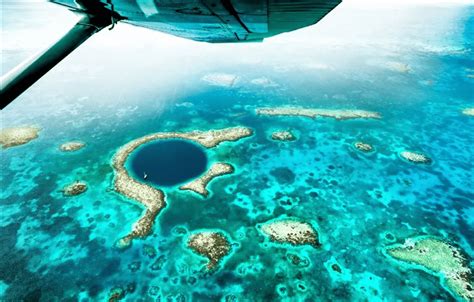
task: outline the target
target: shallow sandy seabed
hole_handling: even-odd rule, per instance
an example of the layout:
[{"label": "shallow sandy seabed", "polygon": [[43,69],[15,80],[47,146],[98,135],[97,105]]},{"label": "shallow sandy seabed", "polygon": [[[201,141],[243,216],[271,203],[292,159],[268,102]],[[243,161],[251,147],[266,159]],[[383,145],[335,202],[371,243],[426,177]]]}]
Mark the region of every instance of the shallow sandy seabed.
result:
[{"label": "shallow sandy seabed", "polygon": [[294,219],[279,219],[275,220],[272,220],[265,223],[260,226],[260,229],[263,234],[269,237],[272,241],[280,243],[289,243],[293,245],[310,245],[316,247],[320,247],[319,237],[317,232],[310,223]]},{"label": "shallow sandy seabed", "polygon": [[439,239],[431,238],[411,238],[406,240],[403,245],[397,245],[388,247],[386,251],[388,255],[398,260],[413,264],[419,265],[428,270],[430,273],[439,275],[447,287],[456,295],[462,298],[466,301],[474,301],[474,292],[473,275],[463,251],[452,245]]},{"label": "shallow sandy seabed", "polygon": [[240,127],[234,127],[217,130],[202,131],[182,132],[163,132],[147,135],[134,140],[121,147],[113,157],[112,164],[115,172],[114,187],[117,192],[142,204],[146,209],[140,219],[134,224],[130,233],[117,242],[117,247],[121,248],[128,247],[134,238],[146,237],[151,231],[156,215],[166,206],[165,197],[163,191],[137,181],[129,175],[125,167],[125,163],[129,155],[141,145],[156,140],[162,139],[179,138],[193,141],[207,148],[212,148],[225,141],[236,141],[245,137],[251,136],[253,132],[250,128]]},{"label": "shallow sandy seabed", "polygon": [[0,144],[3,149],[16,146],[25,144],[37,138],[38,138],[38,134],[41,129],[39,127],[31,126],[22,126],[20,127],[7,128],[0,130]]},{"label": "shallow sandy seabed", "polygon": [[267,107],[265,108],[257,108],[255,112],[259,115],[276,116],[300,116],[312,118],[321,117],[329,117],[334,118],[339,120],[352,119],[362,118],[363,119],[381,119],[380,113],[362,110],[340,109],[317,109],[313,108],[291,107]]},{"label": "shallow sandy seabed", "polygon": [[294,134],[290,131],[276,131],[272,133],[271,137],[273,140],[286,141],[292,141],[296,140],[296,138]]},{"label": "shallow sandy seabed", "polygon": [[208,270],[212,270],[216,268],[222,258],[229,254],[231,247],[230,243],[224,234],[220,232],[210,231],[200,231],[202,232],[197,232],[189,236],[187,243],[187,246],[192,250],[198,254],[207,258],[209,261],[206,267]]},{"label": "shallow sandy seabed", "polygon": [[68,142],[64,143],[59,147],[61,151],[68,152],[76,151],[82,149],[84,146],[85,148],[85,143],[80,141],[70,141],[72,142]]},{"label": "shallow sandy seabed", "polygon": [[233,173],[234,169],[232,165],[225,163],[214,163],[205,174],[198,178],[186,184],[179,187],[180,190],[190,190],[205,197],[207,197],[209,193],[207,189],[207,185],[208,185],[210,181],[217,177],[224,175]]}]

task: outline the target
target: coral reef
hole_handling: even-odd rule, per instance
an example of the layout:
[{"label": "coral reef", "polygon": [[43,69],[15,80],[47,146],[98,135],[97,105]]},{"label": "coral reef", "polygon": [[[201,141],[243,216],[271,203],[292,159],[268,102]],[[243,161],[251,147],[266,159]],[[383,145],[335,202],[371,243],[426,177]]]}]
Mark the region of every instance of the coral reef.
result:
[{"label": "coral reef", "polygon": [[128,247],[133,239],[146,237],[151,231],[155,218],[158,214],[166,205],[165,196],[162,190],[154,188],[146,184],[138,182],[130,175],[125,167],[125,163],[130,154],[141,145],[155,140],[162,139],[177,138],[191,140],[207,148],[212,148],[225,141],[236,141],[245,137],[251,136],[253,132],[250,128],[240,127],[234,127],[216,130],[184,132],[161,132],[147,135],[131,141],[123,146],[117,151],[112,160],[112,166],[115,172],[114,187],[116,191],[126,197],[137,201],[145,207],[146,209],[140,219],[133,225],[132,230],[129,234],[119,240],[116,245],[119,248],[123,248]]},{"label": "coral reef", "polygon": [[285,218],[281,219],[272,220],[258,226],[260,230],[265,236],[269,237],[271,241],[279,243],[288,243],[294,245],[310,245],[318,249],[321,245],[318,233],[310,223],[294,219]]},{"label": "coral reef", "polygon": [[210,231],[200,231],[194,233],[190,235],[187,242],[187,246],[196,253],[207,258],[209,261],[206,267],[208,270],[212,270],[216,268],[223,257],[229,254],[231,250],[231,245],[229,241],[226,237],[222,232]]},{"label": "coral reef", "polygon": [[420,164],[428,164],[432,163],[432,160],[426,155],[422,153],[409,151],[404,151],[400,153],[400,156],[404,159],[410,162]]},{"label": "coral reef", "polygon": [[207,185],[208,185],[210,181],[217,177],[224,175],[233,173],[234,169],[232,165],[225,163],[214,163],[211,167],[205,174],[198,178],[186,184],[179,187],[180,190],[190,190],[205,197],[207,197],[209,193],[207,189]]},{"label": "coral reef", "polygon": [[85,143],[80,141],[72,141],[70,142],[64,143],[59,147],[61,151],[68,152],[76,151],[82,149],[84,146],[85,148]]},{"label": "coral reef", "polygon": [[386,252],[391,257],[404,262],[421,266],[433,274],[439,275],[446,286],[456,295],[467,301],[474,301],[474,292],[473,275],[468,263],[467,259],[463,252],[458,248],[442,240],[434,238],[411,238],[406,240],[403,245],[396,245],[387,247]]},{"label": "coral reef", "polygon": [[38,134],[41,129],[37,127],[31,126],[22,126],[20,127],[6,128],[0,130],[0,144],[2,147],[4,149],[25,144],[37,138],[38,138]]},{"label": "coral reef", "polygon": [[362,141],[358,141],[353,144],[356,149],[363,152],[368,153],[373,151],[374,150],[373,146],[367,143],[361,142]]},{"label": "coral reef", "polygon": [[273,140],[286,141],[293,141],[297,139],[291,131],[276,131],[272,133],[271,137]]},{"label": "coral reef", "polygon": [[467,108],[462,111],[462,112],[464,115],[473,116],[474,116],[474,108]]},{"label": "coral reef", "polygon": [[354,119],[360,118],[365,119],[381,119],[380,113],[362,110],[340,109],[316,109],[312,108],[292,107],[267,107],[265,108],[257,108],[256,111],[257,115],[278,116],[300,116],[312,118],[321,117],[329,117],[337,119],[337,120]]},{"label": "coral reef", "polygon": [[64,187],[62,191],[64,196],[73,196],[78,195],[84,193],[87,189],[87,184],[84,182],[80,181],[76,181]]}]

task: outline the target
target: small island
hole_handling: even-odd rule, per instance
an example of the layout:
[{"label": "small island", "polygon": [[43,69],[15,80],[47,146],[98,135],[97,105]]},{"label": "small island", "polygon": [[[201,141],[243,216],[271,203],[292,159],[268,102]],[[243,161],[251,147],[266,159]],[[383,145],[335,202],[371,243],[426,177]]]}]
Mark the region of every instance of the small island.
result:
[{"label": "small island", "polygon": [[239,77],[233,74],[223,73],[211,73],[202,77],[202,80],[207,82],[211,85],[217,86],[228,87],[233,87],[237,81]]},{"label": "small island", "polygon": [[462,112],[464,115],[473,116],[474,116],[474,108],[467,108],[462,111]]},{"label": "small island", "polygon": [[381,115],[376,112],[367,111],[363,110],[341,109],[317,109],[313,108],[291,107],[275,107],[273,108],[268,107],[264,108],[256,108],[256,115],[275,116],[299,116],[312,118],[323,117],[328,117],[333,118],[338,120],[355,119],[380,119]]},{"label": "small island", "polygon": [[208,185],[210,181],[217,177],[224,175],[233,173],[234,169],[232,165],[225,163],[214,163],[211,167],[205,174],[198,178],[186,184],[179,187],[180,190],[190,190],[205,197],[207,197],[209,193],[207,189],[207,185]]},{"label": "small island", "polygon": [[129,246],[134,238],[142,238],[147,236],[151,231],[155,218],[158,214],[166,205],[164,192],[147,184],[139,182],[130,175],[125,167],[125,164],[130,154],[140,146],[151,141],[162,139],[181,139],[190,140],[199,144],[206,148],[213,148],[223,142],[233,142],[252,135],[253,131],[249,128],[241,127],[234,127],[216,130],[183,132],[161,132],[148,135],[135,139],[121,147],[116,153],[112,160],[112,166],[115,173],[114,184],[114,188],[116,192],[128,198],[135,200],[146,208],[140,219],[132,226],[132,231],[117,242],[117,248],[125,248]]},{"label": "small island", "polygon": [[78,195],[84,193],[87,189],[87,184],[84,182],[80,181],[76,181],[64,187],[62,190],[64,196],[73,196]]},{"label": "small island", "polygon": [[8,148],[25,144],[39,137],[38,133],[41,129],[37,127],[33,126],[23,126],[19,127],[7,128],[0,130],[0,144],[4,150]]},{"label": "small island", "polygon": [[359,141],[358,141],[353,144],[354,148],[355,148],[360,151],[365,153],[369,153],[373,151],[374,150],[373,146],[367,143]]},{"label": "small island", "polygon": [[229,241],[225,235],[221,232],[211,231],[199,231],[201,232],[196,232],[189,236],[187,243],[188,248],[189,248],[196,253],[207,258],[209,263],[206,266],[207,270],[212,270],[216,269],[221,259],[229,254],[231,250],[231,245]]},{"label": "small island", "polygon": [[394,71],[402,73],[408,73],[412,70],[410,66],[411,65],[409,65],[405,63],[392,61],[386,63],[386,68],[392,71]]},{"label": "small island", "polygon": [[405,160],[412,163],[419,164],[431,164],[432,162],[431,158],[424,154],[419,152],[405,151],[404,151],[400,153],[400,156]]},{"label": "small island", "polygon": [[319,234],[311,224],[303,221],[290,218],[284,218],[269,221],[261,225],[257,226],[264,235],[268,237],[272,241],[278,243],[287,243],[295,246],[304,245],[309,245],[317,248],[321,247],[321,243],[319,241]]},{"label": "small island", "polygon": [[65,143],[64,143],[59,147],[61,151],[67,152],[71,152],[79,150],[85,147],[85,143],[80,141],[73,141]]},{"label": "small island", "polygon": [[284,130],[286,131],[276,131],[272,133],[271,137],[273,140],[282,141],[292,141],[296,140],[296,138],[294,134],[290,131],[288,130]]},{"label": "small island", "polygon": [[453,293],[466,301],[474,301],[474,292],[473,275],[466,256],[460,249],[440,239],[423,237],[419,238],[411,238],[406,240],[404,244],[393,245],[386,248],[386,254],[409,265],[414,265],[415,270],[419,266],[423,268],[432,274],[439,276],[446,287]]}]

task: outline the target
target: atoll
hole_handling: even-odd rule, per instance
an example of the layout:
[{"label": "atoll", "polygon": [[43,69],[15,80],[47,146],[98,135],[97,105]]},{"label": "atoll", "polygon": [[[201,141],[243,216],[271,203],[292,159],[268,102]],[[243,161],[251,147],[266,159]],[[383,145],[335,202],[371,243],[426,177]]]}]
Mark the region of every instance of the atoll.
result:
[{"label": "atoll", "polygon": [[64,187],[62,191],[64,196],[73,196],[78,195],[84,193],[87,189],[87,184],[84,182],[80,181],[76,181]]},{"label": "atoll", "polygon": [[404,151],[400,153],[400,156],[404,159],[410,162],[420,164],[429,164],[433,161],[428,156],[422,153],[409,151]]},{"label": "atoll", "polygon": [[256,108],[256,115],[279,116],[299,116],[312,118],[321,117],[329,117],[337,119],[337,120],[354,119],[360,118],[365,119],[381,119],[380,113],[362,110],[340,109],[316,109],[312,108],[290,107],[276,107],[272,108],[268,107],[266,108]]},{"label": "atoll", "polygon": [[68,152],[76,151],[82,149],[84,146],[85,148],[85,143],[80,141],[72,141],[70,142],[64,143],[59,147],[61,151]]},{"label": "atoll", "polygon": [[287,130],[285,131],[276,131],[272,133],[271,137],[273,140],[284,141],[292,141],[296,140],[296,138],[292,132]]},{"label": "atoll", "polygon": [[180,190],[190,190],[205,197],[207,197],[209,193],[207,189],[207,185],[208,185],[210,181],[217,177],[224,175],[233,173],[234,169],[232,165],[225,163],[214,163],[206,173],[200,177],[186,184],[179,187]]},{"label": "atoll", "polygon": [[148,135],[138,138],[124,145],[117,151],[112,160],[112,166],[115,172],[114,185],[114,189],[120,194],[126,197],[137,201],[143,205],[146,209],[140,219],[134,224],[130,233],[118,241],[116,247],[121,248],[128,247],[133,239],[146,237],[151,231],[155,218],[158,214],[166,205],[163,191],[137,181],[130,175],[125,167],[125,163],[129,155],[141,145],[155,140],[175,138],[185,139],[193,141],[207,148],[212,148],[225,141],[236,141],[245,137],[251,136],[253,132],[250,128],[240,127],[234,127],[224,129],[204,131],[180,132],[161,132]]},{"label": "atoll", "polygon": [[223,257],[229,254],[231,250],[231,245],[229,241],[224,234],[220,232],[210,231],[204,231],[200,232],[197,232],[190,235],[187,242],[187,246],[196,253],[207,258],[209,261],[206,267],[208,270],[212,270],[216,268]]},{"label": "atoll", "polygon": [[372,152],[374,150],[373,146],[367,143],[362,142],[358,141],[354,143],[354,147],[358,150],[367,153]]},{"label": "atoll", "polygon": [[269,237],[271,241],[279,243],[288,243],[294,245],[310,245],[318,249],[321,245],[319,241],[319,237],[318,233],[311,224],[306,222],[294,219],[287,218],[283,219],[272,220],[267,222],[259,226],[262,233],[268,237]]},{"label": "atoll", "polygon": [[0,144],[2,147],[4,149],[25,144],[37,138],[38,138],[38,134],[41,129],[37,127],[31,126],[23,126],[21,127],[6,128],[0,130]]},{"label": "atoll", "polygon": [[474,108],[467,108],[462,111],[462,112],[464,115],[473,116],[474,116]]},{"label": "atoll", "polygon": [[438,275],[446,286],[453,293],[466,301],[474,301],[474,292],[473,275],[465,255],[460,249],[440,239],[430,238],[411,238],[406,240],[403,245],[397,245],[386,247],[386,253],[390,256],[398,260],[411,264],[418,265],[429,271],[430,273]]}]

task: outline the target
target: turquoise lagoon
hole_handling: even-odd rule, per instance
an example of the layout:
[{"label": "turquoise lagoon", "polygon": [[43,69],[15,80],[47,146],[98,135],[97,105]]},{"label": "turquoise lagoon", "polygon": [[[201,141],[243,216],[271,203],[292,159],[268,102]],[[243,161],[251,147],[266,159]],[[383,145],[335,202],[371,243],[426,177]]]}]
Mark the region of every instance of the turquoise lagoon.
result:
[{"label": "turquoise lagoon", "polygon": [[[462,248],[471,260],[474,256],[474,118],[462,114],[463,108],[474,107],[474,7],[466,5],[363,8],[343,5],[319,25],[260,44],[232,45],[207,45],[170,38],[154,32],[120,25],[93,38],[1,113],[2,127],[34,124],[42,128],[39,138],[25,145],[1,151],[0,254],[0,301],[105,301],[112,289],[122,288],[126,301],[450,301],[457,299],[441,286],[438,277],[394,263],[383,252],[384,247],[411,237],[429,235],[452,242]],[[173,186],[165,187],[167,205],[157,218],[152,234],[143,240],[135,240],[130,248],[118,251],[114,245],[141,215],[141,206],[113,191],[112,157],[121,146],[134,139],[153,132],[207,130],[241,125],[254,129],[254,136],[232,143],[227,142],[205,151],[209,164],[219,161],[234,165],[236,172],[210,182],[211,195],[206,198]],[[26,6],[5,3],[1,32],[5,40],[3,68],[8,69],[35,50],[34,45],[21,38],[26,29],[31,35],[57,29],[40,27],[53,10],[66,24],[71,15],[51,5],[37,3]],[[272,219],[286,216],[306,220],[318,228],[322,249],[269,244],[255,226]],[[232,243],[232,251],[215,272],[204,271],[206,260],[186,249],[187,234],[204,228],[225,231]],[[256,116],[255,108],[292,105],[311,108],[372,110],[381,113],[381,120],[335,120],[330,118],[278,117]],[[398,153],[404,150],[422,151],[433,159],[432,165],[413,165],[400,159]],[[89,189],[82,195],[64,198],[60,188],[76,180],[86,181]],[[293,142],[277,142],[270,139],[272,131],[289,129],[299,138]],[[65,153],[58,150],[61,143],[80,139],[88,145],[78,152]],[[377,151],[365,155],[351,147],[356,140],[372,144]],[[335,263],[340,267],[340,274],[332,269]],[[125,39],[131,43],[124,45],[116,41]],[[15,22],[22,13],[26,18]]]}]

